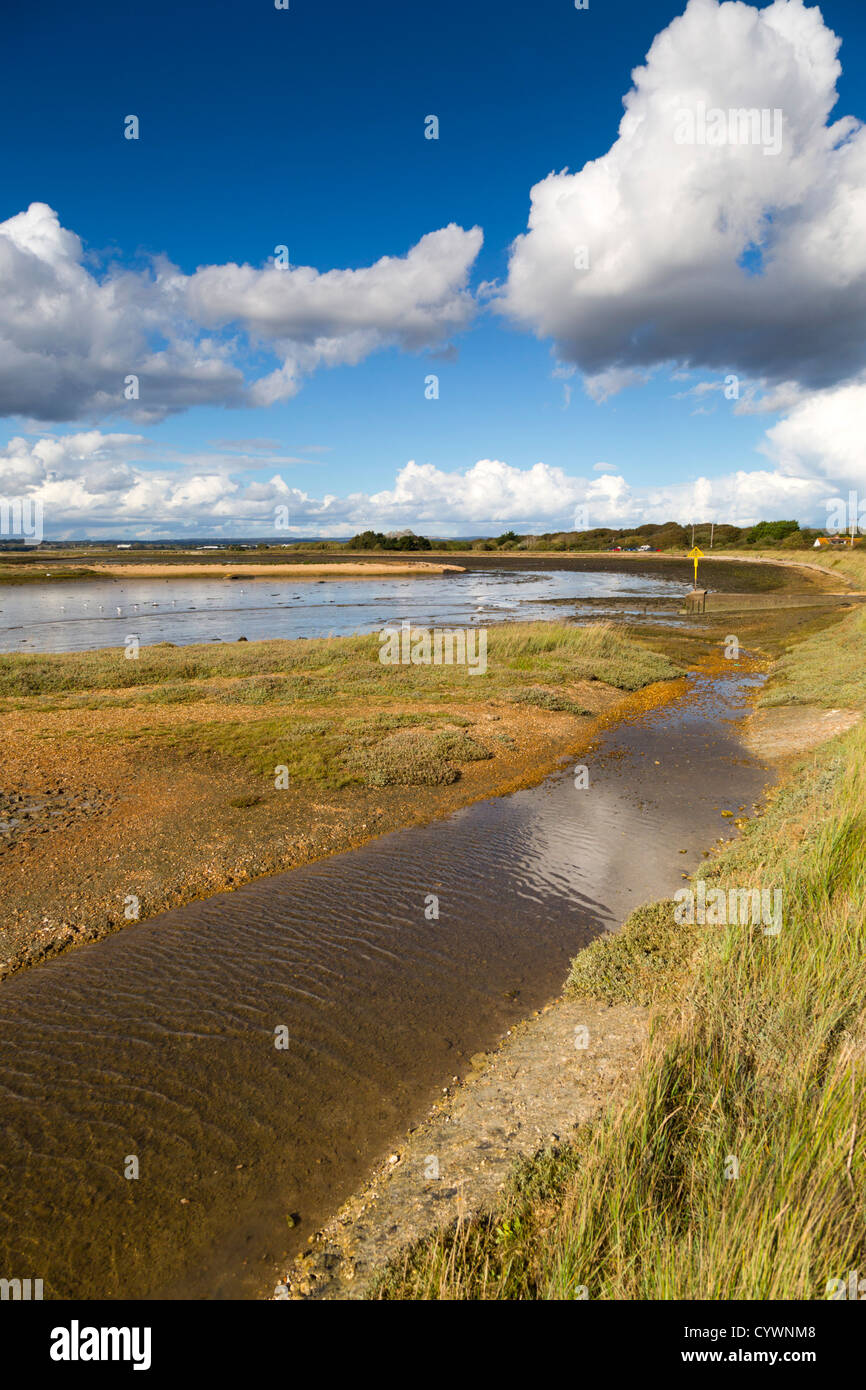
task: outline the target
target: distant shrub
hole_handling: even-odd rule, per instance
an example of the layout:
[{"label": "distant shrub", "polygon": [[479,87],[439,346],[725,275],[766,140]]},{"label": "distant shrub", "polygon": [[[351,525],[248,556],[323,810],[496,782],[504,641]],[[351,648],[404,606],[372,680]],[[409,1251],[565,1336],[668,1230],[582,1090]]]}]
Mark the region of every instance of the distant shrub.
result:
[{"label": "distant shrub", "polygon": [[792,534],[799,531],[799,523],[795,520],[781,520],[777,521],[760,521],[745,534],[745,539],[748,544],[765,543],[771,541],[780,541]]},{"label": "distant shrub", "polygon": [[361,773],[368,786],[377,787],[392,785],[448,785],[458,780],[460,773],[453,763],[476,761],[490,758],[492,754],[459,729],[435,731],[418,728],[397,730],[376,744],[354,751],[346,761],[350,770]]},{"label": "distant shrub", "polygon": [[431,543],[426,537],[414,535],[411,531],[395,535],[386,535],[382,533],[367,530],[353,537],[347,544],[347,550],[419,551],[431,550]]},{"label": "distant shrub", "polygon": [[575,715],[588,715],[592,712],[568,697],[556,692],[537,686],[532,686],[510,693],[507,697],[511,702],[529,705],[557,712],[563,712]]}]

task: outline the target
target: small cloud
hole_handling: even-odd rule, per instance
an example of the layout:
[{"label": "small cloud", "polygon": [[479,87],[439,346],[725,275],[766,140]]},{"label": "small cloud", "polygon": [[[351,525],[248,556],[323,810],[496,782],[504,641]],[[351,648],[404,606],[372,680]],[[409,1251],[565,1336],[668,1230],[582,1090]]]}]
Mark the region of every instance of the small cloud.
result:
[{"label": "small cloud", "polygon": [[459,349],[456,344],[452,343],[443,349],[435,351],[431,351],[428,355],[429,359],[434,361],[441,362],[448,364],[455,364],[459,359]]},{"label": "small cloud", "polygon": [[502,282],[495,278],[494,280],[482,281],[477,288],[476,293],[476,299],[480,302],[485,302],[496,298],[500,293],[502,289]]},{"label": "small cloud", "polygon": [[233,451],[246,452],[253,450],[277,450],[283,447],[279,441],[266,438],[219,438],[208,441],[212,447]]},{"label": "small cloud", "polygon": [[600,372],[585,376],[584,387],[587,394],[591,399],[600,404],[627,387],[646,384],[652,373],[646,370],[631,368],[612,367]]}]

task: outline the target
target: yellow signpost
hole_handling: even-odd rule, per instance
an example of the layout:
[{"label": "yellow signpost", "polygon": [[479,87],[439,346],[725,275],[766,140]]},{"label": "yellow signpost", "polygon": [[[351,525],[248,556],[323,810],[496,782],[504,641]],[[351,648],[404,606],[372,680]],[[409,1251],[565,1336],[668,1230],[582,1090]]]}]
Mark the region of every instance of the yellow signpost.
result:
[{"label": "yellow signpost", "polygon": [[688,554],[688,558],[692,559],[694,563],[694,583],[693,588],[697,589],[697,583],[698,563],[701,558],[704,558],[704,553],[696,545]]}]

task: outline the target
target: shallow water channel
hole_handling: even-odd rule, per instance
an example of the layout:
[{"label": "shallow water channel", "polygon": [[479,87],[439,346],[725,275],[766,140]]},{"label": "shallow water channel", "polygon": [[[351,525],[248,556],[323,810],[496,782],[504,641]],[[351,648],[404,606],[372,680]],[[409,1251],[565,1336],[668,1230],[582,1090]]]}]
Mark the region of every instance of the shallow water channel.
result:
[{"label": "shallow water channel", "polygon": [[[363,848],[187,906],[41,965],[0,986],[0,1276],[44,1279],[46,1297],[253,1297],[270,1291],[278,1264],[301,1245],[398,1135],[424,1115],[435,1095],[511,1025],[560,991],[570,956],[643,901],[673,893],[715,839],[732,831],[721,811],[751,810],[769,775],[741,746],[735,731],[755,676],[691,680],[683,697],[606,731],[595,745],[533,789],[475,804],[440,822],[387,835]],[[574,762],[588,766],[589,788],[575,787]],[[425,917],[430,894],[438,897],[439,920]],[[275,1046],[281,1028],[288,1029],[288,1048]]]}]

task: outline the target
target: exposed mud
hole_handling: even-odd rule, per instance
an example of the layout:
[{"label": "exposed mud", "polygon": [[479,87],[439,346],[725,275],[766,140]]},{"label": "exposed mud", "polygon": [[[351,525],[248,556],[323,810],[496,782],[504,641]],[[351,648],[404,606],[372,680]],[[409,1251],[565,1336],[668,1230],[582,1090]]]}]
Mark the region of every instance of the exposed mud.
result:
[{"label": "exposed mud", "polygon": [[790,705],[758,710],[744,723],[743,736],[748,747],[761,756],[771,760],[783,759],[808,750],[852,728],[862,717],[859,710],[837,709]]}]

